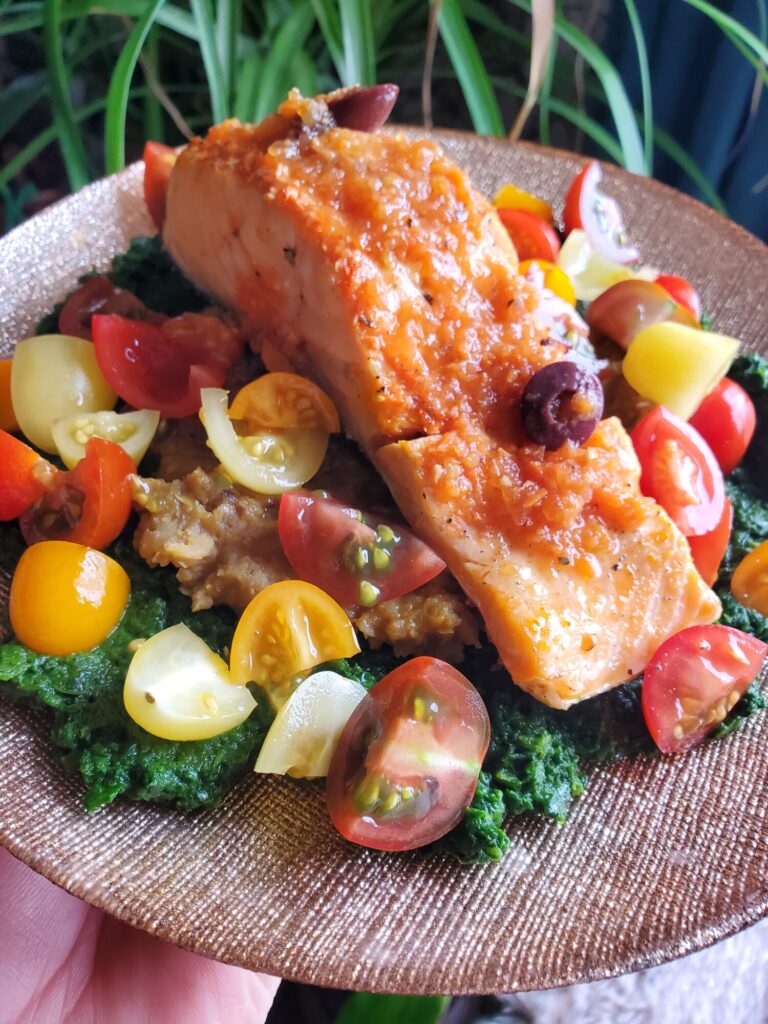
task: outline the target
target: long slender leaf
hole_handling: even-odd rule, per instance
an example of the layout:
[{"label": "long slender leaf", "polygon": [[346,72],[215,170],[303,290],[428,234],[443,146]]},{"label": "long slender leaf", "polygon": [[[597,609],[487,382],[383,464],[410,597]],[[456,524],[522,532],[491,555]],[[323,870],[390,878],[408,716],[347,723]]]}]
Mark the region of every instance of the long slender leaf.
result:
[{"label": "long slender leaf", "polygon": [[259,87],[252,116],[255,121],[259,121],[276,108],[293,84],[292,75],[292,63],[296,52],[302,48],[315,22],[314,10],[308,3],[294,9],[275,37],[268,55],[262,67],[259,82]]},{"label": "long slender leaf", "polygon": [[424,50],[425,52],[422,76],[421,98],[423,123],[428,128],[433,127],[432,106],[432,89],[435,53],[439,29],[438,23],[442,5],[442,0],[430,0],[427,33]]},{"label": "long slender leaf", "polygon": [[312,0],[312,6],[326,46],[330,54],[339,79],[343,81],[345,72],[344,59],[344,52],[338,8],[333,0]]},{"label": "long slender leaf", "polygon": [[747,44],[737,35],[727,28],[723,28],[723,34],[728,40],[756,70],[758,79],[765,85],[768,84],[768,72],[766,69],[766,65],[760,57],[756,56]]},{"label": "long slender leaf", "polygon": [[43,39],[45,48],[54,125],[57,131],[58,139],[71,189],[75,191],[84,186],[89,179],[86,151],[76,121],[70,98],[68,77],[62,49],[61,10],[61,0],[46,0],[43,11]]},{"label": "long slender leaf", "polygon": [[504,127],[497,101],[487,72],[460,6],[459,0],[443,0],[439,21],[440,33],[457,77],[470,113],[475,130],[481,134],[500,136],[504,134]]},{"label": "long slender leaf", "polygon": [[[579,53],[592,68],[599,80],[616,127],[617,136],[622,149],[622,163],[629,170],[640,175],[644,173],[645,164],[642,140],[631,104],[616,67],[594,42],[563,16],[558,14],[555,21],[557,33],[564,41]],[[512,4],[530,13],[531,0],[508,0]]]},{"label": "long slender leaf", "polygon": [[338,0],[341,25],[344,73],[342,77],[342,85],[348,86],[356,84],[374,85],[376,80],[376,64],[371,7],[372,0]]},{"label": "long slender leaf", "polygon": [[721,198],[706,176],[693,159],[680,144],[660,128],[657,125],[654,129],[654,140],[659,149],[666,153],[684,172],[697,187],[707,203],[720,213],[727,216],[727,210]]},{"label": "long slender leaf", "polygon": [[44,72],[39,72],[16,79],[3,90],[2,101],[0,108],[0,138],[7,134],[27,113],[33,106],[46,96],[48,91]]},{"label": "long slender leaf", "polygon": [[539,141],[544,145],[551,146],[551,135],[550,114],[551,106],[550,102],[552,94],[557,56],[557,40],[554,39],[550,48],[544,78],[539,96]]},{"label": "long slender leaf", "polygon": [[233,108],[236,84],[237,62],[237,48],[242,8],[242,4],[237,0],[219,0],[217,5],[216,28],[216,37],[220,64],[222,69],[226,99],[227,111],[231,112]]},{"label": "long slender leaf", "polygon": [[[144,134],[145,138],[160,142],[164,141],[163,110],[155,92],[150,88],[144,101],[143,118]],[[154,27],[148,34],[142,57],[145,74],[148,72],[157,81],[158,73],[159,38],[156,30]]]},{"label": "long slender leaf", "polygon": [[653,172],[653,111],[651,77],[646,41],[636,5],[634,0],[623,0],[636,48],[641,88],[643,140],[645,161],[645,172],[651,176]]},{"label": "long slender leaf", "polygon": [[253,120],[263,65],[260,57],[254,50],[246,55],[241,63],[233,109],[234,116],[244,122]]},{"label": "long slender leaf", "polygon": [[510,139],[515,140],[519,139],[526,121],[537,101],[545,76],[553,43],[555,8],[555,0],[531,0],[532,35],[528,86],[523,102],[509,134]]},{"label": "long slender leaf", "polygon": [[292,76],[293,84],[306,96],[314,96],[319,90],[317,68],[314,62],[307,52],[305,48],[301,48],[294,55],[292,63]]},{"label": "long slender leaf", "polygon": [[349,997],[336,1019],[335,1024],[358,1024],[363,1021],[367,1024],[436,1024],[450,1002],[449,997],[429,996],[398,996],[357,993]]},{"label": "long slender leaf", "polygon": [[131,82],[138,58],[147,36],[158,12],[165,0],[149,0],[143,15],[136,23],[119,57],[111,80],[107,98],[105,125],[105,168],[107,174],[115,173],[125,165],[125,123]]},{"label": "long slender leaf", "polygon": [[228,115],[228,110],[224,78],[216,44],[215,27],[206,0],[189,0],[197,29],[199,45],[208,86],[213,122],[223,121]]},{"label": "long slender leaf", "polygon": [[759,61],[768,64],[768,46],[756,35],[730,15],[724,12],[705,0],[683,0],[683,2],[694,8],[708,17],[732,39],[737,39],[749,49]]}]

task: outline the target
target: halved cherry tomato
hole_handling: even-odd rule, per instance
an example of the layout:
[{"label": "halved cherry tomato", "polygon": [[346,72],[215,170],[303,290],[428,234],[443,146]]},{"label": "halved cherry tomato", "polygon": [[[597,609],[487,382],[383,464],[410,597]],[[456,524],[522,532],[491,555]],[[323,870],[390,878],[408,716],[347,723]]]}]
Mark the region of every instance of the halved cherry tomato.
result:
[{"label": "halved cherry tomato", "polygon": [[144,197],[151,216],[159,231],[162,231],[165,218],[167,190],[171,174],[177,158],[176,152],[171,148],[163,144],[151,141],[146,143],[143,156],[145,166],[143,183]]},{"label": "halved cherry tomato", "polygon": [[768,648],[766,644],[754,637],[732,628],[718,625],[691,626],[671,637],[660,646],[651,659],[645,671],[642,687],[642,707],[646,724],[656,744],[663,753],[680,753],[699,743],[722,722],[761,670]]},{"label": "halved cherry tomato", "polygon": [[730,500],[726,497],[721,518],[713,530],[705,535],[687,537],[695,565],[701,576],[708,585],[712,586],[717,579],[719,568],[727,548],[731,533],[733,521],[733,510]]},{"label": "halved cherry tomato", "polygon": [[698,323],[701,318],[701,301],[696,289],[685,278],[675,275],[658,275],[655,282],[666,290],[675,302],[689,311]]},{"label": "halved cherry tomato", "polygon": [[10,521],[17,518],[38,500],[46,490],[45,476],[55,476],[55,469],[33,449],[4,430],[0,430],[0,521]]},{"label": "halved cherry tomato", "polygon": [[657,407],[643,417],[631,433],[631,438],[641,466],[641,492],[656,500],[686,536],[702,536],[714,530],[722,518],[725,500],[723,475],[710,448],[698,432],[687,423],[663,407]]},{"label": "halved cherry tomato", "polygon": [[28,544],[51,539],[64,540],[98,549],[106,548],[120,533],[128,520],[132,506],[132,491],[129,477],[136,472],[136,465],[121,446],[101,438],[93,438],[87,443],[85,456],[72,471],[58,473],[49,488],[37,502],[23,513],[20,523],[23,535]]},{"label": "halved cherry tomato", "polygon": [[326,661],[354,656],[360,650],[353,626],[344,611],[330,596],[311,584],[303,581],[288,580],[269,585],[252,599],[239,620],[231,645],[230,666],[232,681],[238,685],[254,681],[270,690],[283,686],[299,675]]},{"label": "halved cherry tomato", "polygon": [[122,617],[130,596],[130,580],[124,569],[114,560],[101,552],[82,545],[63,541],[44,541],[29,548],[23,553],[14,573],[10,592],[9,609],[11,624],[16,637],[29,648],[42,654],[65,655],[87,651],[99,644],[111,633]]},{"label": "halved cherry tomato", "polygon": [[389,519],[362,512],[334,499],[302,491],[286,493],[281,497],[278,521],[279,536],[287,559],[298,576],[322,588],[344,607],[350,610],[369,606],[409,593],[438,575],[446,564],[423,542],[405,527]]},{"label": "halved cherry tomato", "polygon": [[490,737],[488,713],[478,692],[458,670],[438,659],[421,656],[398,667],[374,687],[353,712],[340,737],[330,764],[326,788],[326,801],[333,824],[348,841],[383,851],[420,848],[444,835],[456,825],[471,802]]},{"label": "halved cherry tomato", "polygon": [[523,190],[512,184],[504,184],[494,196],[493,205],[498,208],[523,210],[534,214],[551,225],[555,222],[551,206],[543,200]]},{"label": "halved cherry tomato", "polygon": [[653,282],[639,279],[618,282],[610,287],[589,304],[586,314],[587,321],[591,328],[614,341],[625,350],[639,331],[650,324],[665,321],[675,321],[694,327],[699,326],[688,310],[676,304],[662,287]]},{"label": "halved cherry tomato", "polygon": [[554,229],[544,220],[532,213],[522,210],[500,208],[497,212],[515,247],[520,261],[540,259],[552,262],[556,261],[560,246],[560,241]]},{"label": "halved cherry tomato", "polygon": [[726,377],[721,380],[703,400],[689,421],[708,443],[719,463],[724,474],[732,472],[744,456],[754,434],[756,423],[755,407],[749,395],[738,383]]},{"label": "halved cherry tomato", "polygon": [[93,316],[97,314],[104,315],[112,314],[161,325],[168,318],[150,310],[132,292],[118,288],[105,276],[99,275],[90,278],[67,298],[59,315],[59,328],[62,334],[81,338],[88,340],[92,340],[91,323]]},{"label": "halved cherry tomato", "polygon": [[736,600],[742,604],[768,617],[768,539],[746,555],[734,571],[731,581],[731,591]]},{"label": "halved cherry tomato", "polygon": [[564,211],[564,224],[566,235],[577,228],[583,230],[594,247],[606,258],[620,264],[631,263],[639,259],[639,250],[629,243],[618,203],[614,199],[603,194],[598,188],[602,177],[602,167],[598,161],[593,160],[586,163],[575,178],[567,194]]},{"label": "halved cherry tomato", "polygon": [[12,432],[18,430],[18,423],[13,408],[11,394],[11,372],[13,360],[9,358],[0,360],[0,429]]},{"label": "halved cherry tomato", "polygon": [[159,411],[165,418],[182,418],[196,413],[201,406],[200,390],[204,387],[222,387],[229,368],[242,350],[242,342],[237,333],[216,317],[193,314],[185,314],[166,322],[160,327],[113,315],[93,317],[92,326],[96,358],[103,375],[122,399],[135,408]]},{"label": "halved cherry tomato", "polygon": [[287,372],[272,372],[258,377],[240,390],[229,407],[229,417],[234,420],[243,420],[248,432],[283,429],[322,430],[330,434],[340,432],[340,423],[337,410],[328,395],[306,377]]}]

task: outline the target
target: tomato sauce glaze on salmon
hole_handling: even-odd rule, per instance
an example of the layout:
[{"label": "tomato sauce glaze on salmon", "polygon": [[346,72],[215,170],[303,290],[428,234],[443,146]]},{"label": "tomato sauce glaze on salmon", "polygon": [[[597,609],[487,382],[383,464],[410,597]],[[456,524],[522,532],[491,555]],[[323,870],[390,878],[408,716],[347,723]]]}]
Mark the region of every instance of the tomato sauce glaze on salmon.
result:
[{"label": "tomato sauce glaze on salmon", "polygon": [[473,189],[467,177],[434,143],[391,133],[364,133],[336,127],[323,97],[306,100],[294,91],[278,112],[255,127],[228,120],[185,148],[171,176],[164,239],[173,258],[199,287],[234,308],[259,335],[268,368],[288,368],[311,377],[332,395],[348,434],[361,445],[383,476],[407,521],[441,556],[483,617],[489,635],[516,684],[553,707],[564,708],[639,674],[660,642],[686,626],[716,620],[721,606],[693,566],[687,542],[660,506],[640,493],[638,463],[625,430],[615,417],[601,422],[587,443],[548,451],[527,437],[520,416],[521,393],[536,370],[568,356],[568,345],[550,337],[535,314],[541,295],[517,273],[516,253],[492,206]]}]

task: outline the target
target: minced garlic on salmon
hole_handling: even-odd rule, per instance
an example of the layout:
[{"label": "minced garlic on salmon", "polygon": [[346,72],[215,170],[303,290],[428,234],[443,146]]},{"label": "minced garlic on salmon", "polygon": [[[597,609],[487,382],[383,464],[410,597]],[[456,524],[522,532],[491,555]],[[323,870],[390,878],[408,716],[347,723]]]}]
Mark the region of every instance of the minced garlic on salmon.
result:
[{"label": "minced garlic on salmon", "polygon": [[550,705],[564,708],[640,673],[658,643],[687,625],[713,621],[720,604],[696,572],[685,540],[661,508],[639,491],[639,468],[627,435],[617,419],[603,420],[588,443],[548,452],[528,439],[520,421],[520,395],[535,371],[568,355],[568,345],[545,335],[536,316],[538,292],[517,274],[517,256],[492,207],[473,190],[466,175],[431,142],[335,128],[322,97],[307,101],[294,92],[278,113],[256,127],[227,121],[184,149],[171,176],[164,236],[172,256],[197,285],[240,312],[250,326],[266,333],[262,354],[268,366],[289,366],[314,378],[335,400],[347,433],[359,442],[383,476],[402,512],[422,538],[434,547],[480,612],[491,638],[516,683]]}]

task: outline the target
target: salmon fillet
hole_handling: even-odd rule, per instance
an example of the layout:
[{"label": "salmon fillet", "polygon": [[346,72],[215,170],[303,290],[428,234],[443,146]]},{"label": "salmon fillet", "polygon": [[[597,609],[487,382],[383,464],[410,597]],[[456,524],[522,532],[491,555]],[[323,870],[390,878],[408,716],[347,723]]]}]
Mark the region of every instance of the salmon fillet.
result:
[{"label": "salmon fillet", "polygon": [[549,452],[529,440],[520,421],[521,392],[536,370],[567,355],[568,345],[551,337],[535,313],[541,296],[517,272],[517,254],[490,204],[473,190],[466,175],[429,141],[336,128],[322,97],[307,101],[294,92],[278,113],[255,127],[227,121],[184,149],[170,178],[164,238],[171,255],[198,286],[236,310],[262,333],[266,365],[290,367],[315,379],[334,398],[347,432],[367,451],[412,527],[440,553],[477,609],[515,682],[545,703],[563,708],[638,674],[659,642],[687,625],[715,620],[720,604],[694,569],[687,543],[660,507],[639,493],[639,467],[627,434],[616,419],[603,421],[587,444]]}]

